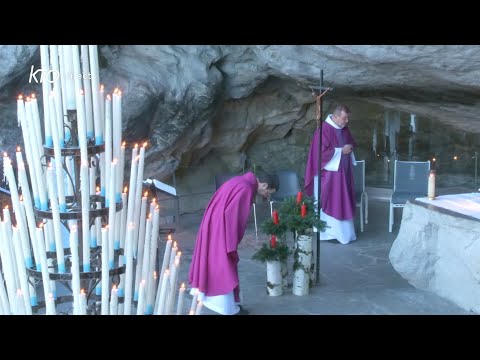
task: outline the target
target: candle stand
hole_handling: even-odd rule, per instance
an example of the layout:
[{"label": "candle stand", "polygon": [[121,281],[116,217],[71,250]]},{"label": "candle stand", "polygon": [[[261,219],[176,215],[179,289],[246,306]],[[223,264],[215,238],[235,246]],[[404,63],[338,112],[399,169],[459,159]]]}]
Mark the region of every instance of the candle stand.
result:
[{"label": "candle stand", "polygon": [[[69,129],[71,136],[61,150],[62,159],[55,159],[53,147],[44,145],[44,158],[49,162],[51,157],[57,161],[62,161],[62,166],[68,179],[71,183],[74,192],[73,196],[65,196],[67,207],[66,211],[59,211],[62,225],[70,232],[68,220],[77,220],[77,226],[79,246],[79,259],[83,258],[82,252],[83,248],[82,207],[80,184],[80,152],[77,129],[77,123],[76,111],[68,110],[68,123],[63,126]],[[102,273],[101,255],[102,247],[97,245],[96,247],[90,247],[90,265],[93,271],[82,271],[82,264],[80,264],[80,275],[81,287],[86,289],[87,307],[87,314],[98,314],[101,296],[95,295],[94,290],[101,281]],[[53,272],[49,273],[50,281],[61,281],[69,291],[73,293],[72,287],[68,285],[72,280],[72,274],[71,270],[72,264],[70,257],[71,253],[69,248],[64,249],[66,271],[70,268],[70,272],[60,273],[57,266],[57,253],[47,251],[47,258],[53,260]],[[105,206],[106,197],[101,195],[90,195],[89,228],[95,223],[95,219],[100,217],[103,224],[108,223],[109,208]],[[119,265],[119,256],[124,254],[121,248],[114,251],[115,256],[114,267],[109,270],[109,274],[112,284],[118,286],[120,282],[120,275],[125,273],[125,265]],[[87,146],[87,151],[89,158],[96,157],[105,151],[105,144],[95,145],[94,139],[89,139]],[[53,219],[52,209],[49,201],[49,209],[44,211],[34,206],[34,211],[36,219]],[[32,268],[27,268],[28,275],[38,281],[42,280],[42,272]],[[57,296],[56,304],[73,302],[73,295]],[[68,158],[73,158],[73,175],[68,170],[67,162],[72,160]],[[121,211],[124,204],[120,201],[115,204],[117,212]],[[37,310],[45,307],[45,299],[38,302]],[[98,167],[98,162],[89,162],[90,167]],[[119,298],[119,302],[123,302],[123,298]],[[97,209],[97,203],[102,204]]]}]

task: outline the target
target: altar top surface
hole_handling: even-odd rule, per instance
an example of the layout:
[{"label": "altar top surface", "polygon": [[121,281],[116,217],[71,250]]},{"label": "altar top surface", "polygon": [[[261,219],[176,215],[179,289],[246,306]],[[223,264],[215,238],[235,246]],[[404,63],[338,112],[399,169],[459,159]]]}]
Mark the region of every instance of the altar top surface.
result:
[{"label": "altar top surface", "polygon": [[421,204],[425,204],[433,210],[435,210],[452,215],[460,216],[469,219],[480,220],[480,193],[477,193],[466,193],[445,195],[437,196],[435,199],[431,200],[426,197],[417,198],[412,203]]}]

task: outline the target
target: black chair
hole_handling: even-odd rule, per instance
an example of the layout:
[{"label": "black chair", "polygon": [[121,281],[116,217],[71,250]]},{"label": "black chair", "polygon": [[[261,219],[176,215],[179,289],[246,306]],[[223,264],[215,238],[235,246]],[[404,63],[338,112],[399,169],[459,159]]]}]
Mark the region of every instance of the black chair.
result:
[{"label": "black chair", "polygon": [[290,197],[295,196],[302,190],[300,185],[299,178],[296,172],[292,170],[281,170],[276,172],[277,177],[278,175],[279,187],[277,191],[271,195],[270,199],[270,203],[271,215],[273,212],[273,205],[275,202],[279,203]]},{"label": "black chair", "polygon": [[364,230],[364,224],[368,224],[368,195],[365,189],[365,160],[356,160],[356,166],[353,166],[354,176],[355,191],[356,201],[356,205],[360,210],[360,224],[361,232],[365,231]]}]

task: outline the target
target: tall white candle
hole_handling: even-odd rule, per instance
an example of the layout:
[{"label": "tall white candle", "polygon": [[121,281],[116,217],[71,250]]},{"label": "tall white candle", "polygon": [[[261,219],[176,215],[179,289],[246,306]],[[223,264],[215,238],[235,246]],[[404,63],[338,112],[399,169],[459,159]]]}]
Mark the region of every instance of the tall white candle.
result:
[{"label": "tall white candle", "polygon": [[[150,266],[149,268],[150,250],[150,244],[152,225],[152,218],[150,213],[146,221],[146,232],[144,240],[145,244],[144,245],[144,251],[143,258],[141,262],[141,275],[140,279],[146,280],[145,296],[146,294],[145,301],[145,308],[146,306],[148,291],[148,286],[149,282],[148,280],[149,276],[149,272]],[[138,279],[138,273],[137,276]],[[146,313],[146,307],[145,310]]]},{"label": "tall white candle", "polygon": [[[43,153],[42,138],[42,133],[40,127],[41,124],[40,119],[37,98],[36,100],[36,95],[33,93],[30,98],[31,99],[30,103],[30,107],[32,112],[33,127],[35,136],[35,143],[38,150],[38,154],[39,158]],[[48,96],[45,98],[48,99]]]},{"label": "tall white candle", "polygon": [[431,200],[435,199],[435,181],[436,171],[434,170],[430,170],[428,181],[428,198]]},{"label": "tall white candle", "polygon": [[[138,163],[138,168],[136,176],[135,202],[134,219],[133,221],[138,224],[140,220],[141,199],[140,195],[142,192],[144,173],[145,151],[147,145],[146,141],[140,149],[140,155]],[[135,237],[134,247],[134,251],[136,252],[137,246],[136,238]],[[163,272],[160,273],[163,274]]]},{"label": "tall white candle", "polygon": [[[152,228],[151,232],[150,249],[149,269],[149,274],[151,274],[155,271],[156,263],[157,249],[157,245],[159,226],[159,212],[158,205],[154,212]],[[149,314],[153,313],[155,302],[155,291],[156,283],[151,275],[149,276],[147,286],[147,313]]]},{"label": "tall white candle", "polygon": [[114,183],[115,185],[116,162],[115,158],[110,165],[110,179],[108,197],[108,203],[109,211],[108,215],[109,233],[109,237],[108,241],[109,243],[108,247],[109,251],[108,256],[109,254],[109,266],[112,270],[114,266],[114,247],[115,225],[116,213],[115,192]]},{"label": "tall white candle", "polygon": [[201,315],[201,311],[203,306],[203,302],[202,301],[198,301],[195,312],[195,315]]},{"label": "tall white candle", "polygon": [[[55,162],[55,171],[57,183],[58,197],[59,204],[59,208],[61,212],[66,212],[67,208],[66,207],[65,191],[64,184],[64,177],[62,157],[61,150],[61,146],[57,131],[53,131],[52,134],[53,140],[52,138],[53,143]],[[55,98],[54,94],[50,94],[49,99],[48,97],[50,110],[52,117],[53,119],[55,112]]]},{"label": "tall white candle", "polygon": [[160,282],[159,284],[159,298],[158,305],[156,309],[156,314],[160,315],[164,315],[165,313],[165,309],[166,301],[168,290],[168,285],[170,277],[170,272],[168,269],[164,272],[160,288]]},{"label": "tall white candle", "polygon": [[166,243],[164,254],[161,271],[162,274],[169,266],[172,247],[172,243],[171,234],[169,234],[168,237],[168,239]]},{"label": "tall white candle", "polygon": [[100,92],[99,96],[100,100],[100,122],[99,127],[101,131],[102,134],[104,134],[105,124],[105,91],[104,86],[102,83],[100,86]]},{"label": "tall white candle", "polygon": [[110,301],[110,315],[118,315],[118,290],[116,285],[115,284],[112,288],[111,292]]},{"label": "tall white candle", "polygon": [[2,273],[0,270],[0,297],[1,311],[1,315],[10,315],[10,303],[8,298],[7,291],[5,287],[5,284]]},{"label": "tall white candle", "polygon": [[[43,288],[44,290],[44,294],[48,294],[51,293],[50,282],[46,252],[44,239],[43,226],[42,222],[39,227],[36,228],[35,237],[31,240],[35,239],[39,253],[42,277]],[[47,308],[47,312],[52,310],[48,308],[49,305],[46,296],[45,300]],[[53,311],[56,311],[54,306]]]},{"label": "tall white candle", "polygon": [[179,265],[179,259],[177,256],[171,269],[170,284],[169,289],[169,293],[167,301],[165,308],[165,314],[169,315],[173,314],[173,306],[175,301],[177,284],[178,273]]},{"label": "tall white candle", "polygon": [[54,178],[53,169],[50,162],[47,169],[47,175],[48,191],[50,200],[54,233],[56,252],[57,256],[58,273],[65,273],[64,249],[63,248],[61,225],[59,209],[55,183]]},{"label": "tall white candle", "polygon": [[195,313],[196,308],[197,304],[199,290],[197,288],[194,292],[193,298],[191,303],[190,312],[191,313]]},{"label": "tall white candle", "polygon": [[135,275],[134,300],[138,300],[138,296],[139,296],[138,292],[141,275],[142,264],[144,249],[145,240],[146,218],[147,196],[142,197],[141,217],[140,224],[140,229],[138,233],[138,252],[134,255],[137,261],[136,266]]},{"label": "tall white candle", "polygon": [[132,150],[131,165],[130,174],[129,187],[128,189],[129,193],[128,200],[127,223],[134,222],[135,200],[136,194],[135,192],[137,187],[135,183],[136,181],[138,165],[138,162],[140,158],[137,154],[138,150],[138,146],[136,143]]},{"label": "tall white candle", "polygon": [[51,66],[53,71],[60,75],[53,79],[53,92],[55,99],[55,118],[51,117],[52,134],[53,136],[53,129],[56,129],[59,141],[60,146],[63,147],[64,145],[64,127],[63,98],[62,94],[66,94],[62,89],[62,81],[65,82],[65,79],[61,76],[58,48],[60,47],[57,45],[50,45],[50,60]]},{"label": "tall white candle", "polygon": [[63,52],[64,74],[65,75],[61,80],[65,79],[66,86],[64,94],[66,94],[66,102],[67,110],[76,110],[77,108],[75,91],[74,78],[73,62],[72,53],[72,45],[63,45]]},{"label": "tall white candle", "polygon": [[137,315],[144,315],[145,313],[145,280],[140,281],[139,292],[137,309]]},{"label": "tall white candle", "polygon": [[125,187],[123,192],[122,193],[122,204],[123,204],[121,212],[121,216],[120,227],[121,231],[120,236],[120,248],[125,248],[125,233],[127,233],[123,230],[126,229],[127,219],[127,193],[128,189],[129,188]]},{"label": "tall white candle", "polygon": [[108,315],[109,313],[108,301],[109,297],[109,274],[108,251],[108,225],[102,228],[102,241],[101,262],[102,266],[101,277],[101,315]]},{"label": "tall white candle", "polygon": [[100,81],[99,77],[98,54],[98,50],[97,45],[89,45],[90,68],[91,82],[92,93],[93,113],[95,136],[97,146],[103,143],[103,134],[102,123],[104,118],[102,116],[102,111],[103,93],[100,93]]},{"label": "tall white candle", "polygon": [[131,315],[132,291],[133,267],[133,262],[132,241],[133,233],[135,229],[135,225],[133,223],[129,223],[127,231],[126,244],[126,249],[125,247],[126,252],[125,287],[124,312],[125,315]]},{"label": "tall white candle", "polygon": [[81,289],[79,299],[80,297],[80,304],[79,311],[78,315],[87,315],[87,304],[86,293],[84,289]]},{"label": "tall white candle", "polygon": [[[11,234],[7,234],[7,228],[10,233],[11,231],[11,223],[2,221],[0,225],[0,255],[7,288],[8,295],[9,299],[14,299],[16,291],[19,285],[19,283],[16,278],[17,272],[15,264],[15,260],[14,251],[12,248],[12,241]],[[10,312],[15,315],[15,308],[16,304],[15,301],[10,301]]]},{"label": "tall white candle", "polygon": [[123,142],[121,147],[120,150],[120,158],[119,163],[117,167],[117,171],[116,192],[116,201],[119,202],[121,201],[121,194],[123,187],[124,174],[125,154],[125,142]]},{"label": "tall white candle", "polygon": [[[23,297],[24,303],[24,307],[23,307],[28,315],[32,315],[31,303],[29,300],[30,296],[26,270],[24,262],[22,255],[22,251],[20,243],[20,237],[18,229],[16,226],[12,226],[13,235],[13,239],[16,262],[18,274],[20,281],[21,293],[26,295]],[[19,312],[18,309],[18,302],[17,305],[17,313]]]},{"label": "tall white candle", "polygon": [[90,198],[89,179],[89,175],[88,162],[86,162],[81,164],[80,174],[81,192],[82,223],[82,231],[83,271],[88,273],[90,270],[90,218],[89,220],[90,212]]},{"label": "tall white candle", "polygon": [[180,285],[180,290],[178,293],[177,311],[177,315],[182,315],[183,309],[183,299],[185,296],[185,285],[183,282],[181,286]]},{"label": "tall white candle", "polygon": [[23,296],[23,293],[21,289],[17,289],[16,303],[17,303],[16,307],[17,311],[16,315],[31,315],[31,311],[30,314],[27,309],[28,309],[28,307],[25,302],[26,297]]},{"label": "tall white candle", "polygon": [[[45,141],[45,144],[50,147],[53,145],[52,131],[50,110],[49,105],[48,99],[50,94],[51,88],[51,82],[53,79],[47,79],[43,76],[42,87],[43,109]],[[40,45],[40,51],[41,67],[45,74],[50,70],[50,66],[48,50],[48,45]]]},{"label": "tall white candle", "polygon": [[79,300],[80,292],[80,264],[79,259],[78,236],[77,225],[72,224],[70,227],[70,238],[71,260],[71,266],[72,286],[72,290],[74,302],[74,309],[76,314],[78,314],[80,310],[80,298]]},{"label": "tall white candle", "polygon": [[102,191],[103,194],[108,194],[108,187],[110,184],[110,172],[111,170],[109,166],[111,162],[113,157],[112,150],[112,103],[110,95],[107,95],[105,102],[105,150],[104,155],[106,167],[105,165],[105,183],[101,185],[103,186]]},{"label": "tall white candle", "polygon": [[[63,45],[58,45],[57,49],[59,58],[60,78],[60,82],[62,98],[61,105],[62,103],[62,120],[64,115],[67,115],[67,78],[65,66],[65,59]],[[69,141],[70,137],[70,131],[66,126],[65,131],[65,140]],[[70,123],[66,118],[66,125],[70,126]]]},{"label": "tall white candle", "polygon": [[81,57],[81,75],[83,82],[82,87],[83,85],[85,96],[85,107],[86,121],[87,137],[90,139],[94,137],[93,113],[92,100],[92,89],[90,79],[91,75],[90,70],[88,47],[87,45],[81,45],[80,55]]}]

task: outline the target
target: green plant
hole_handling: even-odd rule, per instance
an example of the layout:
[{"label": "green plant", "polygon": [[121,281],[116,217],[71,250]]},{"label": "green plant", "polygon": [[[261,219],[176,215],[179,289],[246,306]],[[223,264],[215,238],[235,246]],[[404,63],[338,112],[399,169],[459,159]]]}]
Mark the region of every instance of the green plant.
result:
[{"label": "green plant", "polygon": [[283,242],[278,242],[274,248],[270,244],[264,243],[260,249],[252,256],[252,259],[258,261],[262,262],[273,261],[286,261],[290,252],[288,246]]},{"label": "green plant", "polygon": [[[325,229],[326,223],[320,219],[315,210],[315,202],[312,198],[302,194],[302,200],[297,205],[297,197],[292,196],[283,201],[279,209],[279,216],[285,224],[287,229],[299,235],[307,234],[313,230],[313,226],[322,231]],[[302,205],[306,206],[306,214],[302,218]]]}]

